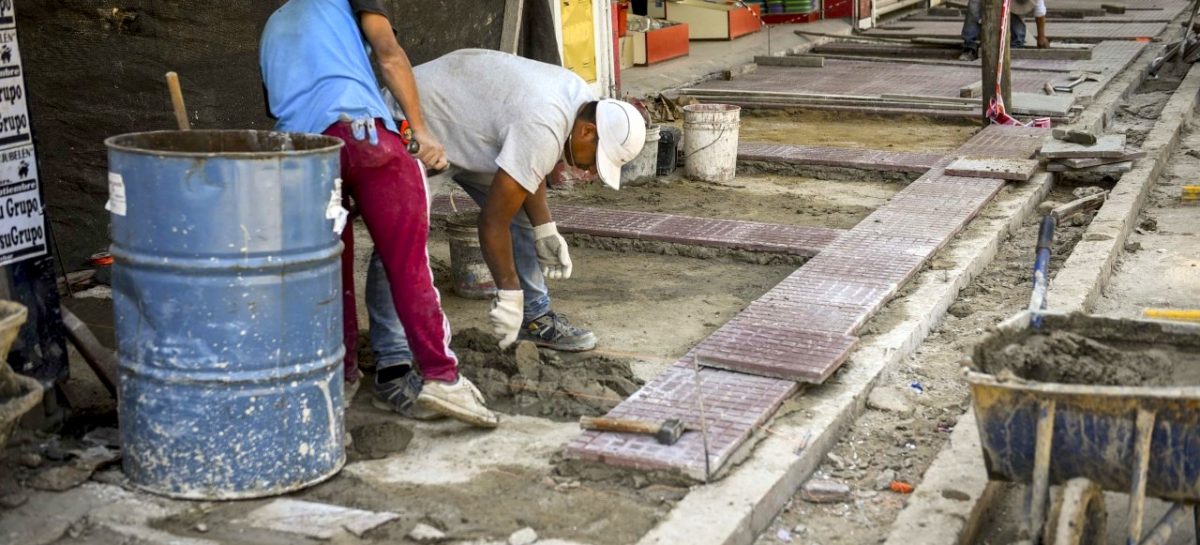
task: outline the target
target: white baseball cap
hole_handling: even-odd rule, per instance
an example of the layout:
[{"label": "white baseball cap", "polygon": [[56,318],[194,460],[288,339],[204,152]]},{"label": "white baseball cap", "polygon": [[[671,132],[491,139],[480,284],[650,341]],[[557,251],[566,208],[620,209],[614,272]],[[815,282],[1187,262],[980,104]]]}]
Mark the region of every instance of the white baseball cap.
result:
[{"label": "white baseball cap", "polygon": [[596,124],[598,136],[598,146],[596,159],[597,171],[603,183],[615,189],[619,189],[622,166],[635,158],[641,151],[645,143],[646,123],[640,112],[632,105],[627,102],[610,99],[603,99],[598,102],[596,110]]},{"label": "white baseball cap", "polygon": [[1018,15],[1026,15],[1034,11],[1036,7],[1036,0],[1012,0],[1010,7],[1011,13]]}]

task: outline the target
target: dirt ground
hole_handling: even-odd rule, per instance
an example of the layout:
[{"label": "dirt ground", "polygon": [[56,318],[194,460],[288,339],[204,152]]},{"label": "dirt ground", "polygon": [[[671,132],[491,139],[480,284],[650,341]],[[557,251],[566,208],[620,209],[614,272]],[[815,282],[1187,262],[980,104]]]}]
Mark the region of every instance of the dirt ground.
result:
[{"label": "dirt ground", "polygon": [[[880,542],[889,534],[891,524],[906,502],[906,496],[887,489],[893,480],[918,486],[924,472],[946,442],[959,416],[965,411],[969,403],[967,387],[961,378],[960,361],[987,329],[1028,306],[1039,218],[1032,218],[1000,247],[996,260],[962,291],[940,326],[934,330],[905,365],[881,379],[879,387],[903,401],[893,411],[876,409],[868,400],[868,408],[833,449],[813,478],[832,478],[850,486],[854,495],[850,501],[830,504],[809,503],[798,494],[755,542],[760,545],[791,543],[830,545],[856,545]],[[1085,230],[1081,223],[1062,226],[1056,236],[1050,268],[1053,276]],[[884,331],[889,320],[896,320],[896,305],[889,305],[871,323]],[[1048,200],[1060,203],[1072,199],[1071,188],[1055,189]]]},{"label": "dirt ground", "polygon": [[967,141],[979,128],[973,124],[954,125],[917,117],[890,118],[885,119],[842,113],[812,111],[797,113],[761,112],[749,114],[743,109],[739,140],[747,142],[766,142],[802,145],[919,152],[951,151]]},{"label": "dirt ground", "polygon": [[693,181],[677,177],[665,178],[658,184],[623,188],[617,192],[595,184],[583,185],[568,192],[552,195],[553,203],[667,213],[691,216],[837,228],[851,228],[902,188],[899,184],[876,181],[846,182],[761,174],[736,177],[734,183],[727,185]]}]

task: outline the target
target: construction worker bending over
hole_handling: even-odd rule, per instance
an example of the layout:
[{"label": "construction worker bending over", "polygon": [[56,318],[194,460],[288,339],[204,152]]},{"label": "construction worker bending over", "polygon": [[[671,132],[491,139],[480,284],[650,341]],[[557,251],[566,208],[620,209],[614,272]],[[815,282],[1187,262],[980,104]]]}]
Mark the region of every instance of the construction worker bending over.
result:
[{"label": "construction worker bending over", "polygon": [[[565,239],[559,234],[547,204],[545,179],[559,161],[594,173],[608,186],[619,189],[621,166],[639,154],[645,141],[645,119],[635,107],[621,100],[599,100],[580,77],[564,68],[492,50],[467,49],[453,52],[413,69],[422,91],[422,107],[427,125],[444,140],[447,160],[457,169],[452,178],[480,205],[479,235],[484,257],[499,290],[490,307],[489,321],[503,348],[521,338],[555,350],[582,351],[593,349],[597,341],[593,332],[570,324],[566,317],[552,310],[546,279],[569,279],[574,268]],[[408,326],[397,321],[389,297],[395,295],[373,259],[367,282],[371,337],[377,364],[377,391],[387,406],[402,407],[413,389],[389,388],[388,383],[411,384],[411,354],[405,335]],[[389,98],[394,115],[403,115],[403,103]]]},{"label": "construction worker bending over", "polygon": [[[495,427],[498,417],[484,406],[482,395],[467,379],[459,375],[457,358],[449,348],[450,328],[442,310],[427,256],[429,218],[423,168],[406,150],[373,72],[369,52],[373,50],[386,86],[395,97],[421,142],[420,160],[434,169],[446,166],[445,152],[422,116],[417,88],[407,56],[397,42],[382,0],[290,0],[269,18],[260,42],[260,63],[270,111],[278,120],[277,130],[320,133],[342,139],[341,174],[344,190],[353,198],[374,241],[378,257],[391,286],[390,313],[404,325],[426,384],[416,400],[425,409],[479,426]],[[361,376],[356,360],[357,328],[353,275],[353,234],[349,223],[343,233],[343,285],[346,399],[350,400]]]},{"label": "construction worker bending over", "polygon": [[[1011,47],[1017,48],[1024,47],[1027,34],[1027,29],[1023,17],[1031,14],[1035,17],[1038,35],[1037,40],[1037,48],[1050,48],[1050,43],[1046,33],[1045,22],[1047,9],[1043,0],[1012,0],[1010,8],[1011,12],[1010,23]],[[958,60],[972,61],[979,58],[978,52],[982,27],[982,19],[983,15],[982,0],[969,0],[962,31],[963,51]]]}]

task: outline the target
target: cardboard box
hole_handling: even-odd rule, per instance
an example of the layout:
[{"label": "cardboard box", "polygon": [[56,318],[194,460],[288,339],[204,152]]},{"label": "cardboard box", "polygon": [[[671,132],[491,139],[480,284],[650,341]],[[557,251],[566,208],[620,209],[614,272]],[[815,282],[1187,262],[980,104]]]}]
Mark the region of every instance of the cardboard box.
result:
[{"label": "cardboard box", "polygon": [[634,65],[648,65],[688,55],[689,49],[689,35],[688,24],[674,24],[663,28],[651,30],[644,32],[629,31],[629,37],[634,40]]},{"label": "cardboard box", "polygon": [[686,23],[689,27],[689,39],[731,40],[761,30],[762,22],[759,12],[761,8],[758,4],[743,6],[710,3],[702,0],[678,0],[665,3],[666,19],[675,22]]}]

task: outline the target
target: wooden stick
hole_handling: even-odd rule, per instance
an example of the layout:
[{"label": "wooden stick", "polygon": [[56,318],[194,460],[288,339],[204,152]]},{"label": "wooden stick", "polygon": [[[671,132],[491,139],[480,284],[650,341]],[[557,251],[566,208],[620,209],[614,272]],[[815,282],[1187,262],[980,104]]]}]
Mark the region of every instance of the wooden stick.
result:
[{"label": "wooden stick", "polygon": [[653,435],[657,433],[662,427],[661,423],[651,423],[633,420],[583,416],[580,419],[580,428],[586,430],[642,434]]},{"label": "wooden stick", "polygon": [[176,72],[173,71],[166,73],[166,79],[170,94],[175,116],[180,130],[186,131],[190,129],[190,124],[178,76]]},{"label": "wooden stick", "polygon": [[1060,222],[1065,219],[1092,208],[1101,206],[1106,199],[1108,192],[1099,193],[1075,200],[1053,209],[1050,214]]},{"label": "wooden stick", "polygon": [[1200,310],[1186,310],[1150,308],[1144,310],[1143,316],[1149,318],[1200,323]]}]

